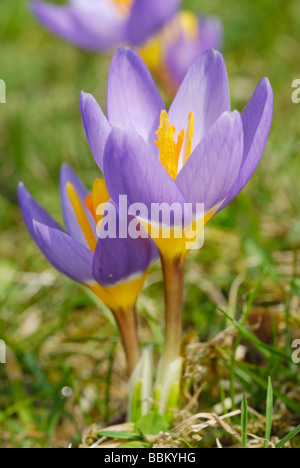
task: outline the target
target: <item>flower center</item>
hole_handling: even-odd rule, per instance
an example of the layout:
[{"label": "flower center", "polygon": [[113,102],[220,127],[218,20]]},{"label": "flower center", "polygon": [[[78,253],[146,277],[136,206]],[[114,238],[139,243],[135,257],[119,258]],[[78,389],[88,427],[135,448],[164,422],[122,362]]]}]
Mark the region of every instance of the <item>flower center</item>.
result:
[{"label": "flower center", "polygon": [[194,134],[194,116],[193,112],[189,113],[188,122],[186,133],[183,128],[179,134],[176,143],[175,136],[176,128],[171,125],[167,112],[164,109],[161,113],[159,129],[156,133],[158,137],[158,141],[155,142],[159,150],[160,162],[174,181],[176,179],[179,171],[179,165],[180,157],[182,157],[182,166],[184,165],[190,156],[192,151],[192,145]]},{"label": "flower center", "polygon": [[93,192],[89,194],[83,204],[74,186],[69,182],[67,183],[66,190],[73,209],[85,239],[91,251],[95,252],[97,244],[97,240],[92,226],[86,212],[85,207],[87,207],[93,216],[96,223],[101,222],[101,217],[97,215],[97,210],[98,206],[104,203],[107,203],[110,198],[106,186],[105,181],[100,179],[96,179],[93,185]]}]

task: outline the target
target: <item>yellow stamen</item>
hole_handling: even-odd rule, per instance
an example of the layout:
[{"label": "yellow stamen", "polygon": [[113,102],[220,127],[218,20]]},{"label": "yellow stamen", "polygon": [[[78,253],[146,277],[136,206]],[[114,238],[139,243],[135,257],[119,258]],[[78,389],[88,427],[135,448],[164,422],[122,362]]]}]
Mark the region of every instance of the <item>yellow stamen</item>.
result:
[{"label": "yellow stamen", "polygon": [[103,220],[103,216],[99,215],[98,207],[101,205],[105,205],[110,200],[110,196],[107,190],[106,184],[104,179],[96,179],[93,185],[93,189],[92,193],[88,195],[85,201],[85,204],[91,213],[97,225],[98,229],[100,229],[99,223]]},{"label": "yellow stamen", "polygon": [[194,115],[191,111],[189,115],[187,132],[185,137],[185,131],[181,130],[175,143],[175,136],[176,128],[172,126],[168,117],[167,113],[164,109],[161,113],[160,124],[157,134],[159,140],[155,142],[159,149],[160,161],[174,181],[178,174],[178,164],[183,144],[184,142],[183,165],[187,161],[192,151],[192,145],[194,133]]},{"label": "yellow stamen", "polygon": [[182,129],[178,136],[178,139],[176,145],[176,154],[175,154],[177,170],[178,172],[178,166],[180,155],[184,141],[185,137],[185,131]]},{"label": "yellow stamen", "polygon": [[175,145],[175,127],[171,125],[171,124],[166,111],[164,109],[161,113],[160,124],[158,131],[157,130],[158,141],[155,142],[159,150],[160,157],[160,161],[167,171],[171,177],[175,180],[177,176],[178,168],[178,149],[180,155],[179,145],[180,147],[180,141]]},{"label": "yellow stamen", "polygon": [[183,159],[183,165],[186,163],[191,154],[192,150],[192,148],[193,138],[195,134],[194,131],[194,115],[192,111],[189,115],[188,122],[188,126],[185,141]]},{"label": "yellow stamen", "polygon": [[102,216],[97,215],[97,210],[99,206],[100,205],[105,204],[110,200],[110,196],[107,189],[106,184],[104,179],[97,179],[94,181],[93,188],[93,202],[96,221],[97,223],[102,220]]},{"label": "yellow stamen", "polygon": [[83,205],[74,186],[69,182],[68,182],[66,187],[68,195],[79,224],[81,228],[88,245],[92,252],[95,252],[97,244],[97,241],[89,221]]}]

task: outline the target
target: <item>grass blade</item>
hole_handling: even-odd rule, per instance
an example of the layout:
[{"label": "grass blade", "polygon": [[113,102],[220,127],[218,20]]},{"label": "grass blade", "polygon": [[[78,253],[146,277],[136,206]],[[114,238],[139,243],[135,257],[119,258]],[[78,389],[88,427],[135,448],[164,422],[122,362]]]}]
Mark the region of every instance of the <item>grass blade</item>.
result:
[{"label": "grass blade", "polygon": [[128,440],[137,441],[141,441],[141,437],[139,434],[129,433],[117,431],[108,431],[102,430],[104,431],[99,431],[97,434],[100,436],[115,439]]},{"label": "grass blade", "polygon": [[247,438],[248,426],[248,404],[247,400],[246,395],[244,395],[241,408],[241,421],[242,435],[242,439],[241,444],[243,449],[247,448],[247,444],[248,436]]},{"label": "grass blade", "polygon": [[300,425],[299,425],[292,431],[283,438],[275,447],[279,449],[282,448],[290,441],[300,433]]},{"label": "grass blade", "polygon": [[273,392],[273,387],[271,377],[269,377],[268,384],[267,396],[266,413],[266,426],[265,439],[267,439],[264,445],[264,448],[268,448],[269,444],[268,445],[268,441],[270,441],[272,428],[273,414],[274,397]]},{"label": "grass blade", "polygon": [[252,332],[236,321],[231,319],[231,317],[223,310],[219,308],[218,310],[224,314],[227,319],[231,321],[231,322],[239,332],[243,339],[251,341],[256,348],[260,351],[264,358],[269,358],[268,354],[264,353],[264,351],[268,351],[270,353],[279,357],[288,362],[291,362],[291,357],[285,353],[259,340]]},{"label": "grass blade", "polygon": [[[273,389],[273,392],[276,398],[280,399],[284,404],[298,415],[300,415],[300,405],[295,401],[286,396],[280,392],[276,389]],[[256,373],[252,371],[245,365],[241,363],[239,366],[247,375],[252,378],[254,382],[255,382],[263,388],[267,390],[268,386],[268,385],[265,380]],[[239,373],[237,369],[236,371],[236,375],[239,379]]]}]

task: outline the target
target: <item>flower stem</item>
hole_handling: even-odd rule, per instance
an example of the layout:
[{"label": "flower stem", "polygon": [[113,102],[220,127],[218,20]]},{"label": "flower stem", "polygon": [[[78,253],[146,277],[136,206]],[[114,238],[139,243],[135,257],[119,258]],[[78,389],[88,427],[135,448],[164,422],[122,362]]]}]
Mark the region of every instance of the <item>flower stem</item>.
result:
[{"label": "flower stem", "polygon": [[135,307],[131,308],[133,309],[125,310],[120,309],[117,311],[113,311],[113,313],[117,322],[120,332],[125,353],[127,361],[130,376],[132,374],[140,358],[140,349],[137,332],[137,317]]},{"label": "flower stem", "polygon": [[177,257],[174,259],[161,258],[164,278],[166,311],[165,324],[165,344],[162,368],[162,374],[167,371],[169,364],[180,356],[180,349],[182,333],[182,320],[183,298],[184,273],[185,271],[186,257]]}]

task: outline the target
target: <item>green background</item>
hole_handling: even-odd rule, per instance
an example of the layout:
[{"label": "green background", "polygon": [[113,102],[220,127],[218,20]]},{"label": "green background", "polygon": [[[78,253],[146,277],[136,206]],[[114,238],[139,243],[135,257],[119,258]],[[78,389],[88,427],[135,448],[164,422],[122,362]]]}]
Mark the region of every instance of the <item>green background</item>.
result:
[{"label": "green background", "polygon": [[[0,76],[7,84],[7,104],[0,104],[0,233],[0,336],[8,345],[7,366],[0,365],[0,421],[3,446],[66,446],[71,439],[76,445],[86,424],[108,419],[123,408],[126,397],[125,366],[116,330],[107,311],[80,287],[56,272],[41,255],[25,229],[19,211],[16,194],[18,181],[22,181],[42,205],[58,220],[62,221],[58,189],[59,168],[64,161],[70,163],[89,187],[98,173],[83,132],[79,108],[79,95],[81,90],[92,93],[105,111],[106,85],[110,56],[99,56],[80,51],[54,37],[39,27],[29,11],[25,0],[2,0],[0,8]],[[300,138],[300,106],[292,102],[292,81],[300,77],[300,2],[295,0],[212,0],[208,2],[185,1],[187,7],[220,16],[224,23],[225,33],[224,54],[228,70],[233,107],[241,111],[247,103],[260,79],[267,75],[273,87],[275,98],[274,120],[269,141],[259,168],[248,186],[231,205],[213,219],[206,231],[206,242],[201,252],[193,253],[190,259],[186,284],[185,333],[196,332],[203,340],[213,336],[225,326],[224,318],[217,312],[217,305],[225,306],[232,283],[238,277],[243,277],[237,309],[242,310],[244,298],[248,296],[267,266],[268,270],[256,300],[259,305],[281,304],[286,302],[286,288],[293,270],[293,253],[300,246]],[[154,339],[158,346],[162,343],[163,306],[161,273],[158,267],[151,274],[139,303],[142,337],[145,341]],[[69,398],[63,398],[61,388],[70,386],[74,394]]]}]

